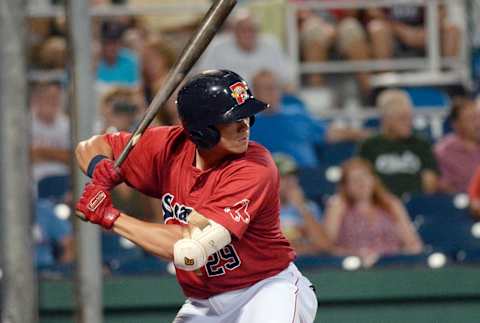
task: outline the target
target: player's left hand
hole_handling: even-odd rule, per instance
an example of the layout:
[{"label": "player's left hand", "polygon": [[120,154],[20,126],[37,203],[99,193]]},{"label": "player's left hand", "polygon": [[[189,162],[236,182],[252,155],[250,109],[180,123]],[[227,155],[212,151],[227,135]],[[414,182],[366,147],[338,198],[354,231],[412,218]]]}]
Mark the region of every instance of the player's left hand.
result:
[{"label": "player's left hand", "polygon": [[92,179],[92,183],[103,186],[109,190],[113,189],[116,186],[124,181],[124,179],[120,168],[115,166],[115,162],[112,160],[107,158],[102,160],[97,164],[93,173]]},{"label": "player's left hand", "polygon": [[76,214],[80,217],[84,216],[84,220],[97,224],[108,230],[112,228],[113,224],[120,215],[119,210],[115,209],[113,206],[110,193],[104,186],[91,183],[87,183],[83,192],[76,206],[76,211],[82,214]]}]

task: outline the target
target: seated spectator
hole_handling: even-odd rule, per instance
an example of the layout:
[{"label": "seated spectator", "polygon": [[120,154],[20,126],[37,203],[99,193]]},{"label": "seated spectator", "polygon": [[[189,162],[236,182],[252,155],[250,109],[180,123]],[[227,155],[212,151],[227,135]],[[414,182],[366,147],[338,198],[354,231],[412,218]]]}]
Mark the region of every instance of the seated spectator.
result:
[{"label": "seated spectator", "polygon": [[59,83],[52,82],[50,83],[37,83],[32,86],[30,103],[32,115],[32,127],[31,156],[33,168],[33,178],[36,183],[48,176],[69,175],[70,145],[70,136],[69,121],[63,110],[63,91]]},{"label": "seated spectator", "polygon": [[140,82],[140,69],[137,56],[131,51],[123,47],[121,42],[124,29],[123,25],[113,22],[103,22],[101,26],[101,45],[100,56],[97,68],[96,77],[97,81],[101,84],[111,85],[134,86],[138,86]]},{"label": "seated spectator", "polygon": [[469,185],[468,191],[470,203],[469,202],[471,212],[474,217],[478,220],[480,220],[480,165],[476,170]]},{"label": "seated spectator", "polygon": [[467,192],[468,186],[477,166],[480,165],[480,135],[479,131],[480,125],[480,116],[474,101],[464,97],[458,97],[453,100],[452,108],[450,112],[448,118],[453,128],[453,132],[448,134],[437,143],[434,150],[441,174],[440,189],[445,192],[450,193]]},{"label": "seated spectator", "polygon": [[377,99],[377,106],[380,111],[382,128],[380,133],[369,138],[360,145],[359,156],[369,160],[373,165],[375,170],[386,187],[397,196],[401,196],[406,193],[433,193],[437,190],[438,184],[437,168],[431,145],[426,141],[413,134],[412,127],[412,105],[408,94],[402,90],[384,90]]},{"label": "seated spectator", "polygon": [[401,201],[385,189],[380,180],[375,174],[369,162],[360,158],[354,158],[342,164],[342,174],[337,193],[329,199],[324,223],[327,234],[337,249],[335,252],[340,255],[354,255],[360,257],[364,265],[368,267],[374,263],[380,256],[404,253],[411,254],[420,253],[422,249],[422,243],[413,226]]},{"label": "seated spectator", "polygon": [[[372,52],[375,58],[383,59],[390,58],[394,56],[425,56],[425,51],[427,36],[427,32],[424,6],[404,5],[395,5],[390,8],[372,8],[368,9],[366,14],[368,22],[367,28],[372,44]],[[460,44],[460,29],[448,19],[445,5],[440,5],[439,10],[440,43],[442,56],[454,56],[458,55]]]},{"label": "seated spectator", "polygon": [[[319,10],[310,10],[303,7],[299,12],[299,18],[300,42],[302,58],[305,62],[326,62],[334,48],[338,55],[352,61],[359,60],[369,60],[371,51],[368,36],[363,25],[359,19],[359,10],[353,9]],[[369,75],[365,72],[359,72],[356,76],[361,92],[365,95],[369,95],[370,89]],[[318,86],[323,85],[323,79],[320,74],[309,74],[307,81],[309,85]],[[292,2],[304,2],[304,0],[295,0]]]},{"label": "seated spectator", "polygon": [[176,54],[173,48],[163,39],[159,37],[154,37],[156,38],[149,39],[144,46],[142,58],[142,70],[143,82],[145,89],[146,98],[150,102],[155,94],[157,93],[167,76],[175,62]]},{"label": "seated spectator", "polygon": [[96,132],[102,133],[107,132],[126,131],[132,129],[124,128],[128,126],[131,127],[135,123],[145,110],[144,100],[139,92],[127,87],[120,87],[116,86],[109,89],[100,99],[100,112],[101,118],[96,126]]},{"label": "seated spectator", "polygon": [[55,265],[66,264],[71,263],[74,259],[74,243],[71,223],[66,219],[62,219],[55,214],[54,209],[54,204],[47,200],[40,200],[36,201],[35,220],[33,231],[35,246],[35,261],[37,268],[51,267]]},{"label": "seated spectator", "polygon": [[297,167],[295,161],[288,155],[278,153],[273,155],[274,160],[280,173],[280,199],[281,205],[280,218],[282,230],[291,243],[298,255],[311,254],[316,254],[330,250],[330,242],[325,233],[324,229],[320,223],[321,210],[315,202],[307,200],[299,183],[297,175]]},{"label": "seated spectator", "polygon": [[320,120],[315,120],[306,112],[295,112],[292,110],[284,111],[281,100],[282,90],[273,72],[265,70],[258,73],[254,78],[253,83],[253,93],[255,97],[269,104],[271,107],[264,112],[257,115],[255,125],[252,129],[251,138],[255,141],[259,142],[272,152],[282,152],[293,157],[297,163],[299,167],[316,167],[319,163],[316,153],[315,146],[324,142],[336,142],[346,140],[362,140],[369,134],[363,130],[357,129],[330,127],[327,129],[326,125]]},{"label": "seated spectator", "polygon": [[254,77],[259,71],[267,69],[277,71],[280,81],[281,86],[285,88],[292,89],[293,79],[293,70],[282,49],[277,40],[270,35],[259,34],[259,26],[250,12],[246,9],[239,10],[231,19],[232,30],[216,37],[209,46],[197,65],[198,70],[215,69],[227,69],[235,71],[242,74],[247,83],[251,84]]},{"label": "seated spectator", "polygon": [[112,111],[109,125],[106,132],[132,131],[135,124],[138,119],[138,115],[139,109],[136,105],[127,101],[117,101],[112,103]]}]

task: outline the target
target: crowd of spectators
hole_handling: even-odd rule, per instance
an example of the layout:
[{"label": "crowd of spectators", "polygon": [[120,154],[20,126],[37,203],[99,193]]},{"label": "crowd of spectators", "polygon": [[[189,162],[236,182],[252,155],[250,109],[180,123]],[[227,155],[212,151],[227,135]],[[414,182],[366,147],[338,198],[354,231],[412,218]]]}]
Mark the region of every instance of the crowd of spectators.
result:
[{"label": "crowd of spectators", "polygon": [[[354,255],[359,257],[365,266],[372,266],[381,255],[422,253],[422,243],[402,202],[406,197],[417,194],[454,193],[470,193],[472,214],[480,219],[480,168],[472,181],[473,174],[480,164],[480,125],[479,108],[474,100],[464,97],[453,99],[448,119],[453,131],[434,143],[415,134],[412,121],[415,108],[406,92],[399,89],[385,90],[376,97],[375,104],[380,116],[380,128],[376,131],[360,127],[340,126],[315,117],[299,97],[293,81],[292,67],[278,40],[261,32],[260,24],[250,10],[242,9],[236,12],[196,65],[195,71],[216,68],[233,69],[247,79],[255,97],[269,104],[270,108],[258,115],[251,133],[251,139],[265,145],[274,155],[281,177],[281,219],[284,232],[300,255],[330,254],[339,256]],[[155,94],[162,86],[181,46],[169,32],[152,29],[158,22],[129,17],[94,20],[92,50],[98,107],[98,122],[93,126],[97,133],[132,130]],[[308,63],[325,61],[334,54],[349,60],[360,60],[391,57],[395,55],[422,55],[425,47],[425,27],[422,10],[396,6],[388,10],[300,10],[298,20],[300,31],[301,58]],[[32,121],[32,171],[35,179],[34,191],[45,177],[68,176],[71,156],[65,90],[68,85],[63,81],[39,81],[32,83],[30,102]],[[341,165],[341,174],[336,193],[329,197],[325,207],[307,197],[298,179],[298,171],[305,168],[316,169],[322,162],[317,150],[322,145],[343,142],[358,144],[357,156]],[[53,202],[38,197],[35,236],[39,250],[37,266],[50,265],[55,258],[59,263],[67,263],[73,259],[71,226],[69,221],[55,215]],[[49,70],[62,69],[66,67],[67,50],[64,22],[58,19],[31,21],[30,68]],[[135,191],[123,184],[113,192],[115,204],[127,212],[152,221],[163,221],[160,203]],[[458,54],[458,28],[449,22],[442,6],[440,15],[442,55],[453,56]],[[154,121],[158,125],[180,124],[173,95]],[[362,97],[371,96],[370,73],[360,72],[355,75]],[[305,83],[311,86],[324,86],[324,80],[321,74],[310,74]],[[71,201],[67,190],[63,195],[55,197],[54,203]],[[183,33],[195,25],[191,19],[176,31]],[[98,5],[106,1],[91,1]]]}]

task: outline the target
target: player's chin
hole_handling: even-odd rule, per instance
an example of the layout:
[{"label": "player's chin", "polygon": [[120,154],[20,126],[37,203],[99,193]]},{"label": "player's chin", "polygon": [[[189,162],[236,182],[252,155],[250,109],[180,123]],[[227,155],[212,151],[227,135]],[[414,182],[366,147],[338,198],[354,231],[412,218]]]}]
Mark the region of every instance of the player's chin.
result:
[{"label": "player's chin", "polygon": [[249,141],[247,137],[247,139],[242,139],[235,143],[235,145],[232,145],[231,150],[232,153],[239,154],[247,152],[248,146]]}]

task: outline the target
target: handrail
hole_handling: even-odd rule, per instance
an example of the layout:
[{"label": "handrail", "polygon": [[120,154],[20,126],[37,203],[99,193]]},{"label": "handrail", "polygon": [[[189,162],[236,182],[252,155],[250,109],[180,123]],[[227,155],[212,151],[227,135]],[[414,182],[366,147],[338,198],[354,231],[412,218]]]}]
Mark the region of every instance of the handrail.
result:
[{"label": "handrail", "polygon": [[[350,73],[372,71],[372,72],[385,70],[396,71],[412,70],[418,72],[425,84],[443,84],[462,83],[467,87],[471,87],[472,81],[468,72],[470,64],[468,57],[468,51],[462,48],[457,58],[445,58],[441,57],[439,24],[438,19],[439,14],[438,4],[445,3],[459,2],[464,9],[465,0],[454,0],[450,1],[442,0],[347,0],[337,1],[333,0],[317,1],[310,0],[299,3],[288,3],[287,34],[293,39],[287,39],[288,52],[292,58],[294,69],[297,75],[298,85],[302,75],[316,73]],[[300,44],[297,35],[291,35],[298,32],[295,19],[298,10],[307,8],[320,10],[358,8],[388,7],[394,5],[417,5],[425,7],[426,21],[425,26],[427,30],[426,57],[400,58],[361,61],[331,60],[324,62],[301,62],[297,55]],[[467,38],[464,33],[462,37],[462,47],[468,44]],[[448,74],[442,71],[443,66],[449,68]],[[427,75],[435,74],[436,78],[428,79]],[[463,25],[460,29],[465,32],[467,26]],[[402,83],[402,74],[398,78]],[[452,78],[452,73],[457,75]]]},{"label": "handrail", "polygon": [[[144,5],[104,5],[92,7],[89,14],[93,17],[124,16],[171,14],[182,12],[203,14],[210,6],[191,2],[193,3],[178,3],[172,4],[164,3]],[[31,5],[28,8],[28,16],[32,18],[38,18],[57,17],[64,16],[64,7],[56,5],[43,5],[39,6]]]}]

